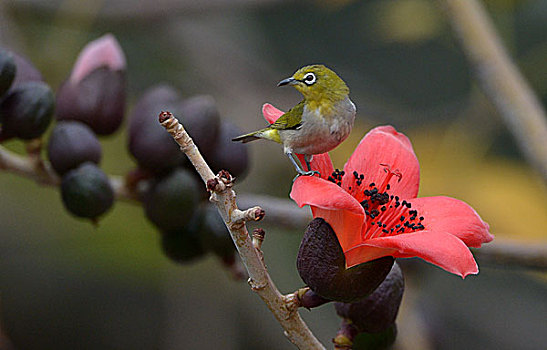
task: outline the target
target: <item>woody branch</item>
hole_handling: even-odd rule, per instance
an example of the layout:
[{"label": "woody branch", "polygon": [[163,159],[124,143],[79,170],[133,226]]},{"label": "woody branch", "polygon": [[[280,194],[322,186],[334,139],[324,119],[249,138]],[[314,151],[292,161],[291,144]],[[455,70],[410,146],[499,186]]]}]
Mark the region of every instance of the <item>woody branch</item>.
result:
[{"label": "woody branch", "polygon": [[264,211],[257,206],[244,211],[239,210],[236,204],[236,194],[232,188],[233,179],[227,171],[221,171],[216,177],[207,164],[193,141],[183,127],[170,112],[162,112],[159,117],[159,121],[174,138],[200,175],[211,194],[210,201],[215,204],[230,233],[242,260],[249,274],[249,283],[253,291],[257,293],[264,302],[283,328],[288,339],[300,349],[324,349],[323,345],[316,339],[300,316],[297,311],[299,304],[296,294],[282,295],[276,287],[270,277],[263,262],[259,248],[254,246],[245,224],[249,220],[260,220],[264,215]]}]

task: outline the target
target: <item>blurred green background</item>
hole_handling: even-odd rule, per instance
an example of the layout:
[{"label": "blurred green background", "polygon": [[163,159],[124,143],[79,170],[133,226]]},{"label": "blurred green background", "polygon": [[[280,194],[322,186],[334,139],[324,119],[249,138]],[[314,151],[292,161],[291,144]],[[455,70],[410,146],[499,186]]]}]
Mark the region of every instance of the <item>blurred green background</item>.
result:
[{"label": "blurred green background", "polygon": [[[163,81],[180,88],[184,95],[209,94],[216,99],[223,118],[230,119],[246,131],[265,125],[259,111],[264,101],[286,110],[299,101],[300,95],[294,89],[276,89],[276,83],[307,63],[323,63],[335,69],[347,81],[359,114],[351,137],[330,155],[340,168],[364,134],[375,125],[391,124],[411,138],[422,169],[420,196],[444,194],[467,201],[489,223],[496,238],[547,244],[547,192],[544,182],[525,161],[506,127],[471,75],[464,56],[435,0],[372,1],[326,0],[309,1],[253,0],[221,1],[160,0],[150,1],[8,0],[0,3],[0,44],[29,57],[54,89],[66,78],[80,49],[89,41],[109,31],[117,37],[127,57],[130,107],[147,87]],[[144,217],[141,206],[119,202],[97,227],[71,217],[63,208],[58,191],[0,171],[0,316],[2,331],[16,349],[292,349],[277,323],[246,283],[234,281],[212,255],[189,265],[176,265],[161,254],[158,233]],[[544,273],[533,273],[505,266],[481,266],[481,273],[464,280],[421,262],[405,263],[407,288],[399,320],[398,349],[542,349],[547,343],[547,281]],[[545,105],[547,101],[547,0],[488,0],[484,2],[510,54]],[[249,146],[253,161],[250,172],[235,190],[288,198],[294,170],[277,145],[259,141]],[[303,227],[290,233],[264,224],[267,234],[263,248],[270,273],[283,293],[302,287],[294,264]],[[135,167],[126,149],[126,135],[125,131],[101,140],[104,148],[103,170],[120,176]],[[328,345],[340,325],[331,304],[303,314],[319,340]],[[22,150],[21,144],[16,141],[6,143],[9,149]]]}]

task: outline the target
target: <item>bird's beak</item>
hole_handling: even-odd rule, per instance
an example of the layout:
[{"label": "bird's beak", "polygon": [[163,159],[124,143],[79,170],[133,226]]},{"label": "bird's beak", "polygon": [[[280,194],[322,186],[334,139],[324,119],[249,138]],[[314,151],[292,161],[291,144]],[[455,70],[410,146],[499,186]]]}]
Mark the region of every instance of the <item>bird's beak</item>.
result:
[{"label": "bird's beak", "polygon": [[279,82],[277,86],[279,87],[280,86],[289,85],[287,84],[293,85],[297,82],[296,81],[293,77],[289,77]]}]

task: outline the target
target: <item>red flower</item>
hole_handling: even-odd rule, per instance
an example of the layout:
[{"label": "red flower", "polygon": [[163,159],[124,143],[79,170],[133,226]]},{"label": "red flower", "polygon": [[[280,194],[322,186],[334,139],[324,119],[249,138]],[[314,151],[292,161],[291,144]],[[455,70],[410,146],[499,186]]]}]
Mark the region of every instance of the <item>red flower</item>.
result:
[{"label": "red flower", "polygon": [[[482,243],[490,242],[493,238],[489,231],[489,227],[470,206],[462,201],[445,196],[417,198],[419,183],[419,164],[409,139],[390,126],[380,126],[367,133],[345,165],[343,171],[335,170],[327,153],[313,156],[312,169],[320,172],[322,177],[300,176],[294,182],[290,196],[299,206],[310,205],[314,217],[321,217],[331,225],[337,236],[345,255],[347,268],[385,256],[400,258],[419,257],[452,273],[462,276],[478,273],[478,267],[468,247],[480,247]],[[263,107],[264,117],[271,123],[284,113],[266,103]]]}]

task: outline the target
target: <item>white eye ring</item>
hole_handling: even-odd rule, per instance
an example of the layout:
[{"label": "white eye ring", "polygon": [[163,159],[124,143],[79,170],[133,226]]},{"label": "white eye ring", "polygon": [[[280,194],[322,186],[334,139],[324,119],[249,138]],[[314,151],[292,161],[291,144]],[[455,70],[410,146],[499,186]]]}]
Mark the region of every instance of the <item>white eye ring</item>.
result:
[{"label": "white eye ring", "polygon": [[316,81],[316,77],[314,73],[310,72],[305,74],[302,80],[305,84],[309,86],[313,85]]}]

